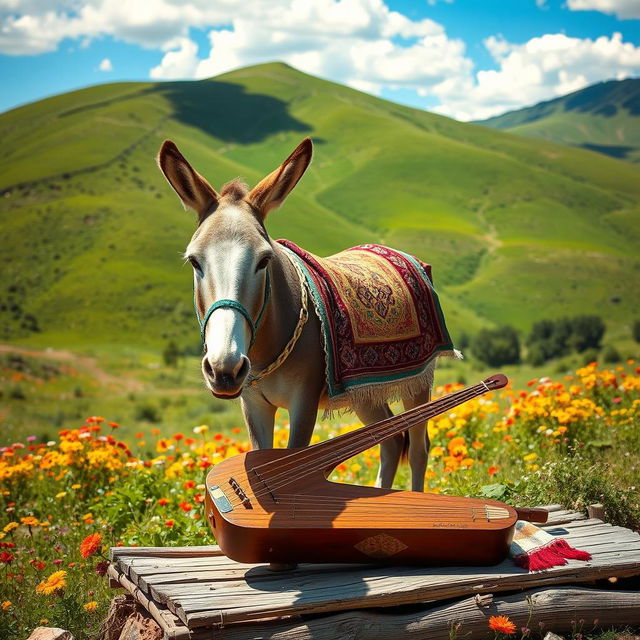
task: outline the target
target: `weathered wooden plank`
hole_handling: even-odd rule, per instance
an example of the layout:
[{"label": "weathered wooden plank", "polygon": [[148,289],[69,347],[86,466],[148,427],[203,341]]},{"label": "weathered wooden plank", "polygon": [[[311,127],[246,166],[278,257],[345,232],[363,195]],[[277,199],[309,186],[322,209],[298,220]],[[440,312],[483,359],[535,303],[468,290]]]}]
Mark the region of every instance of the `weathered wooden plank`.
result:
[{"label": "weathered wooden plank", "polygon": [[112,564],[108,568],[108,574],[111,579],[116,581],[132,595],[145,610],[149,612],[161,628],[167,640],[188,640],[191,636],[188,628],[183,625],[177,616],[168,610],[158,606],[158,604],[149,599],[138,589],[121,573]]},{"label": "weathered wooden plank", "polygon": [[259,624],[229,624],[218,634],[210,630],[203,632],[195,631],[191,640],[214,640],[219,637],[225,640],[332,640],[345,637],[372,640],[386,640],[390,638],[449,640],[452,626],[456,627],[456,636],[470,639],[488,636],[488,617],[498,615],[508,616],[519,627],[528,626],[535,631],[543,626],[558,633],[575,632],[576,628],[588,635],[595,627],[602,628],[640,624],[640,592],[614,592],[581,588],[561,587],[554,589],[537,589],[510,596],[482,596],[419,610],[386,612],[359,610],[301,620],[296,618],[277,621],[264,621]]},{"label": "weathered wooden plank", "polygon": [[[399,572],[394,576],[379,577],[361,576],[362,580],[336,581],[325,580],[322,585],[302,584],[297,590],[270,592],[266,595],[256,590],[247,593],[238,587],[235,594],[229,590],[218,590],[202,596],[187,595],[170,599],[176,614],[190,627],[280,615],[286,615],[375,606],[389,606],[459,597],[470,594],[512,590],[552,584],[588,581],[603,577],[633,575],[640,573],[640,554],[630,561],[626,553],[620,552],[609,556],[604,562],[581,563],[573,560],[563,567],[557,567],[543,573],[517,573],[466,575],[459,571],[455,572],[455,581],[430,581],[428,575],[411,579]],[[237,606],[223,610],[219,606],[220,602],[230,603],[232,597]]]},{"label": "weathered wooden plank", "polygon": [[527,573],[513,565],[510,559],[494,567],[383,567],[372,565],[302,565],[293,571],[274,574],[263,565],[242,565],[226,559],[215,546],[196,548],[200,555],[176,555],[167,550],[155,557],[149,548],[137,555],[138,548],[128,548],[126,553],[117,553],[117,567],[130,578],[131,585],[160,607],[165,606],[191,628],[214,625],[239,623],[279,616],[305,615],[356,608],[427,602],[479,593],[495,592],[575,582],[591,581],[597,578],[640,574],[640,536],[622,527],[614,527],[599,520],[558,508],[554,512],[556,518],[573,517],[571,522],[551,522],[543,528],[550,533],[564,537],[571,544],[594,554],[590,563],[572,561],[564,567],[557,567],[543,573]]},{"label": "weathered wooden plank", "polygon": [[179,557],[225,556],[218,545],[207,545],[205,546],[181,547],[112,547],[110,550],[110,560],[113,561],[122,556],[137,557],[143,557],[147,556],[154,557],[166,557],[166,558]]}]

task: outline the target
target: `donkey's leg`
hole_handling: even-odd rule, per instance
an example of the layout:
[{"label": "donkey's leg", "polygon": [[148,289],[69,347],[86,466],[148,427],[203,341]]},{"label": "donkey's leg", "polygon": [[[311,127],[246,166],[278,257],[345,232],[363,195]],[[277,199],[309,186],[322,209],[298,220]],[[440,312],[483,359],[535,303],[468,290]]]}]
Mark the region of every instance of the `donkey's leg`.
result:
[{"label": "donkey's leg", "polygon": [[264,449],[273,448],[274,427],[276,407],[265,400],[261,394],[252,390],[243,392],[241,399],[241,407],[253,449]]},{"label": "donkey's leg", "polygon": [[313,399],[302,394],[291,399],[289,407],[290,425],[290,430],[288,442],[288,448],[301,447],[305,447],[309,445],[316,422],[318,407],[318,403],[313,401]]},{"label": "donkey's leg", "polygon": [[[404,438],[401,433],[380,443],[380,464],[376,481],[376,487],[391,488],[393,483],[403,449]],[[362,423],[366,425],[379,421],[392,416],[392,412],[387,404],[376,406],[364,404],[352,407]]]},{"label": "donkey's leg", "polygon": [[[409,463],[411,470],[411,479],[412,491],[424,492],[424,482],[428,458],[429,446],[430,445],[426,421],[409,429]],[[431,389],[427,388],[413,395],[402,395],[403,404],[405,411],[430,401],[431,393]]]}]

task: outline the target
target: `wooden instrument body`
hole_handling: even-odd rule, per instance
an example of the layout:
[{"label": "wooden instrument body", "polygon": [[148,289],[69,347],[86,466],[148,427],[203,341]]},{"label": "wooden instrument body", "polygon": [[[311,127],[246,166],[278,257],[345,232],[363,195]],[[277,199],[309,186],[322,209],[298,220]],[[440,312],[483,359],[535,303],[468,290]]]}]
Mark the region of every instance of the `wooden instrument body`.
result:
[{"label": "wooden instrument body", "polygon": [[[302,450],[282,449],[253,451],[233,457],[216,465],[207,475],[206,512],[210,524],[223,551],[234,560],[247,563],[266,562],[280,563],[327,562],[441,565],[461,564],[482,565],[495,564],[506,558],[518,515],[514,507],[495,501],[337,484],[325,479],[331,469],[319,469],[305,476],[302,483],[295,473],[276,475],[279,463],[286,464],[285,458]],[[260,477],[262,467],[272,470],[269,476]]]}]

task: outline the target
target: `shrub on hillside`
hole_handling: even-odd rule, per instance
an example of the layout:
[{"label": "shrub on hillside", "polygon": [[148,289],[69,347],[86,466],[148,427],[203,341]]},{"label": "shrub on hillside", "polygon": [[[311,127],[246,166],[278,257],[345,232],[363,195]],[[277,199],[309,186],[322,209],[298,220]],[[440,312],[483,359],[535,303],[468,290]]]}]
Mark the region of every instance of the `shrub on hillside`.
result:
[{"label": "shrub on hillside", "polygon": [[636,342],[640,344],[640,320],[636,320],[633,325],[632,330],[633,337]]},{"label": "shrub on hillside", "polygon": [[517,332],[513,327],[507,325],[494,329],[483,329],[475,336],[470,347],[474,356],[479,360],[490,366],[500,366],[508,364],[516,364],[520,362],[520,344]]},{"label": "shrub on hillside", "polygon": [[581,315],[569,318],[565,317],[554,320],[545,319],[534,323],[527,339],[528,351],[528,361],[535,366],[541,365],[548,360],[566,355],[573,350],[582,353],[588,350],[599,350],[605,330],[605,324],[599,316],[591,315]]}]

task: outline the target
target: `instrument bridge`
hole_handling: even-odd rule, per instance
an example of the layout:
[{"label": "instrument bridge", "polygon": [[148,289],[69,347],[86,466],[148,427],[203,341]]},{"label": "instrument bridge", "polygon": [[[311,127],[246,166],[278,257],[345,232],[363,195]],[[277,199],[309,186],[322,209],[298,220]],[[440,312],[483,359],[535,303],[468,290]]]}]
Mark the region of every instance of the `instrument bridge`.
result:
[{"label": "instrument bridge", "polygon": [[485,505],[484,509],[487,521],[490,522],[490,521],[504,519],[509,517],[509,512],[506,508],[490,505]]}]

